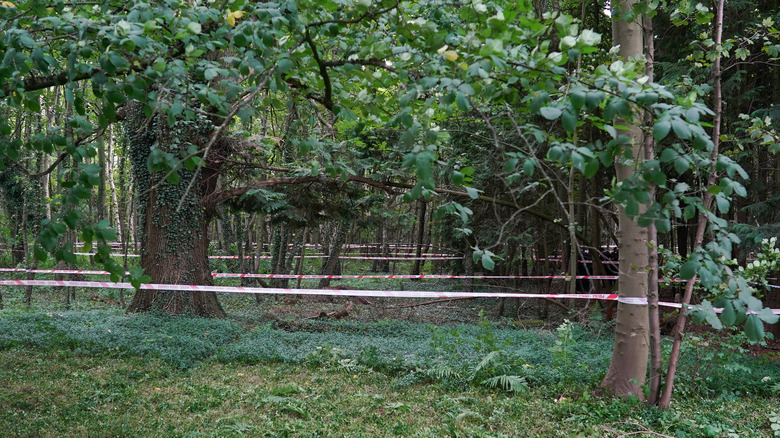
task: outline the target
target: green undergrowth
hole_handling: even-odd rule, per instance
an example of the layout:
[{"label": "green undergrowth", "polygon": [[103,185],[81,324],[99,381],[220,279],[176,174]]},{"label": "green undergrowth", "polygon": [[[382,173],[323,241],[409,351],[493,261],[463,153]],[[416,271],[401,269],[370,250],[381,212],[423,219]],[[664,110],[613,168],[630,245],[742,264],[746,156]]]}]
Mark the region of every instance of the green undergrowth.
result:
[{"label": "green undergrowth", "polygon": [[310,320],[264,321],[246,317],[227,320],[128,314],[107,310],[58,312],[7,312],[0,316],[0,406],[0,430],[11,431],[3,436],[115,435],[120,436],[621,436],[645,430],[672,436],[769,436],[780,398],[780,367],[774,357],[750,357],[737,342],[706,335],[690,336],[684,347],[673,408],[664,413],[635,401],[614,399],[601,394],[598,385],[608,367],[613,339],[603,327],[565,322],[553,330],[499,327],[482,318],[478,324],[438,326],[389,320],[369,323]]}]

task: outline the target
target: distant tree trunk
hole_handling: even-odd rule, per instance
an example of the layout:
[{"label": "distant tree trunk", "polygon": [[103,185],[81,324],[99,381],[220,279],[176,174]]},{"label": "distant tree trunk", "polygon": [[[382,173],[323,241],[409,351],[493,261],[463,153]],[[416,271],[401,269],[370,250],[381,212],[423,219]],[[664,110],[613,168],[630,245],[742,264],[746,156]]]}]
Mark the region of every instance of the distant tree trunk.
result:
[{"label": "distant tree trunk", "polygon": [[427,202],[420,200],[419,203],[419,211],[417,221],[418,223],[416,249],[415,254],[416,258],[410,275],[418,275],[421,273],[422,259],[422,254],[424,243],[425,230],[426,226],[427,206]]},{"label": "distant tree trunk", "polygon": [[95,216],[98,221],[108,218],[106,195],[107,171],[106,146],[105,143],[106,141],[105,136],[101,136],[98,143],[98,164],[100,167],[100,182],[97,189],[97,211]]},{"label": "distant tree trunk", "polygon": [[[139,199],[139,235],[141,242],[141,267],[151,276],[154,283],[174,284],[211,285],[212,281],[208,259],[208,226],[215,209],[203,204],[204,198],[215,190],[216,171],[206,166],[198,173],[180,169],[181,180],[179,184],[171,184],[165,180],[165,172],[150,173],[146,163],[154,147],[178,156],[190,143],[200,147],[208,141],[209,123],[178,122],[172,127],[154,117],[147,119],[144,115],[141,105],[136,103],[129,108],[127,130],[130,146],[130,152]],[[225,313],[214,292],[163,291],[139,289],[126,311],[133,312],[159,311],[171,314],[187,314],[211,317],[226,317]],[[191,178],[196,178],[195,184],[188,189]]]},{"label": "distant tree trunk", "polygon": [[[327,261],[323,266],[322,271],[322,275],[336,275],[339,263],[339,258],[342,247],[345,240],[351,223],[347,220],[341,218],[334,230],[334,233],[329,240],[329,249]],[[330,279],[324,278],[319,281],[319,288],[329,287],[330,283]]]},{"label": "distant tree trunk", "polygon": [[[620,249],[619,270],[619,297],[616,321],[614,349],[609,369],[602,383],[612,394],[624,396],[633,395],[644,400],[642,388],[646,380],[648,356],[648,322],[647,299],[648,282],[645,268],[648,264],[647,228],[638,226],[636,220],[628,216],[621,208],[619,212],[619,245]],[[630,11],[636,0],[617,0],[612,2],[613,8],[613,43],[620,46],[619,56],[626,58],[643,56],[643,33],[638,17],[630,22],[620,18],[621,14],[619,10]],[[626,133],[631,140],[630,146],[634,163],[641,162],[644,158],[642,131],[639,127],[628,122],[619,123],[628,126]],[[633,171],[633,166],[616,162],[616,175],[619,182],[631,177]]]}]

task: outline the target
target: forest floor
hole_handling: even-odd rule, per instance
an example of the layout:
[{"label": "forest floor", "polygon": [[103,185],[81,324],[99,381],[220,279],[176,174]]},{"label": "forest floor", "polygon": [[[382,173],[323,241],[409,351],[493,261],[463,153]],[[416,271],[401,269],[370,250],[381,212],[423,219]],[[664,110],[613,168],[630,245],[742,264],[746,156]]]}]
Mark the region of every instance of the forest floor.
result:
[{"label": "forest floor", "polygon": [[[116,290],[78,290],[65,311],[63,290],[36,288],[30,310],[24,306],[22,289],[2,289],[6,309],[0,312],[0,407],[0,428],[5,436],[450,436],[608,437],[633,436],[677,437],[728,436],[765,437],[780,429],[780,354],[777,341],[770,340],[763,346],[752,346],[701,326],[693,326],[685,340],[672,409],[663,412],[634,400],[612,399],[598,386],[609,364],[614,327],[595,300],[584,312],[582,302],[570,302],[571,310],[545,300],[506,300],[502,309],[498,299],[427,300],[423,299],[221,294],[220,299],[229,316],[225,321],[124,314],[112,301],[120,299]],[[334,282],[330,287],[341,289],[409,290],[465,290],[460,283],[441,281],[430,283],[396,280],[370,283]]]}]

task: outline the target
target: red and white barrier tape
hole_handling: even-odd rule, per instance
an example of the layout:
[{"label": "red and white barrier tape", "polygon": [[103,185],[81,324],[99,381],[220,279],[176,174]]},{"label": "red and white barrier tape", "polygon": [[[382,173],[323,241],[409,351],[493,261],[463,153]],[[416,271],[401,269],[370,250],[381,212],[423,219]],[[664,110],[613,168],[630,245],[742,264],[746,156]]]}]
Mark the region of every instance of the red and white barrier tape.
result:
[{"label": "red and white barrier tape", "polygon": [[[567,298],[617,300],[618,294],[526,294],[499,292],[458,292],[424,291],[365,290],[268,288],[232,286],[198,285],[155,284],[141,284],[141,289],[176,291],[261,294],[289,294],[312,295],[354,296],[405,298],[459,298],[463,297],[486,298],[520,297],[525,298]],[[0,285],[13,286],[37,286],[103,288],[124,289],[135,289],[130,283],[58,280],[0,280]]]},{"label": "red and white barrier tape", "polygon": [[[345,256],[341,255],[340,259],[373,260],[393,260],[397,261],[406,260],[459,260],[464,258],[461,256],[443,256],[427,257],[423,256],[419,257],[402,257],[404,256],[394,257],[366,256]],[[242,256],[246,259],[270,259],[273,257],[269,255],[253,256],[255,255]],[[209,259],[239,259],[239,256],[224,256],[217,255],[213,256],[208,256]],[[327,258],[327,255],[306,255],[305,258]],[[94,253],[80,253],[73,253],[76,255],[88,256],[95,255]],[[110,257],[124,257],[124,254],[111,253]],[[127,257],[141,257],[137,254],[127,254]],[[296,258],[300,258],[300,256],[293,256]]]},{"label": "red and white barrier tape", "polygon": [[[543,294],[492,292],[462,292],[363,290],[269,288],[201,285],[145,284],[141,284],[141,289],[170,291],[206,292],[260,294],[315,295],[402,298],[539,298],[616,300],[621,303],[636,305],[647,305],[647,298],[621,297],[617,294]],[[42,286],[129,289],[135,288],[129,283],[78,281],[32,280],[0,280],[0,285],[13,286]],[[682,305],[678,303],[658,302],[659,306],[680,308]],[[780,314],[780,309],[772,309],[773,313]],[[715,308],[716,313],[720,313],[721,309]]]},{"label": "red and white barrier tape", "polygon": [[[330,275],[266,274],[240,273],[212,273],[212,277],[239,278],[301,279],[531,279],[570,280],[572,277],[564,275],[532,276],[472,275],[440,275],[432,274],[410,275],[395,274],[385,275]],[[0,268],[0,272],[25,272],[47,274],[72,274],[95,275],[108,275],[109,271],[73,270],[46,270],[34,269],[30,270],[19,268]],[[573,277],[576,279],[599,280],[617,280],[618,276],[590,276],[586,275]],[[671,279],[675,282],[686,281],[678,279]]]}]

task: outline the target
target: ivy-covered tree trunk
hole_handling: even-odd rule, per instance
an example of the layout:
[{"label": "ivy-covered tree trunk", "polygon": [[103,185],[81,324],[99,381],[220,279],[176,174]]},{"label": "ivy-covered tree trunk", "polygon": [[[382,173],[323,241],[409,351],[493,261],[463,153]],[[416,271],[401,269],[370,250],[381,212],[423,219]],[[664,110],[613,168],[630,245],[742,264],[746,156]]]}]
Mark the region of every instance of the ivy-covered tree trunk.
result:
[{"label": "ivy-covered tree trunk", "polygon": [[[205,167],[199,172],[179,169],[180,182],[174,185],[166,179],[166,170],[150,171],[148,164],[150,155],[163,156],[167,153],[179,158],[190,145],[203,146],[208,140],[209,122],[180,121],[171,126],[153,117],[149,119],[144,116],[140,105],[135,104],[128,112],[127,133],[129,141],[131,159],[139,198],[139,237],[141,245],[141,266],[151,277],[153,283],[172,284],[212,285],[207,253],[209,244],[208,227],[214,209],[204,207],[204,199],[215,190],[215,171]],[[226,315],[214,292],[165,291],[139,289],[128,307],[128,312],[159,311],[170,314],[187,314],[211,317],[222,317]]]},{"label": "ivy-covered tree trunk", "polygon": [[[643,400],[642,386],[646,380],[649,349],[648,334],[648,312],[647,308],[648,276],[646,269],[648,265],[648,229],[638,225],[636,219],[629,216],[621,208],[619,214],[619,297],[616,321],[614,349],[609,369],[602,383],[613,395],[634,395]],[[635,0],[622,0],[613,2],[613,40],[615,45],[620,45],[619,55],[626,58],[643,56],[643,32],[638,18],[628,22],[620,17],[619,10],[630,11]],[[626,122],[621,125],[629,125],[626,135],[630,138],[631,163],[624,163],[619,157],[616,163],[616,175],[619,182],[630,177],[634,171],[634,165],[644,159],[642,131],[639,127]],[[640,206],[640,213],[645,208]]]}]

